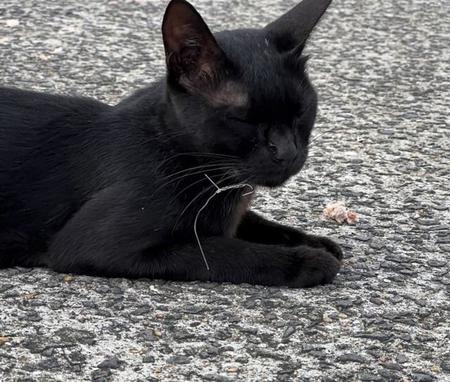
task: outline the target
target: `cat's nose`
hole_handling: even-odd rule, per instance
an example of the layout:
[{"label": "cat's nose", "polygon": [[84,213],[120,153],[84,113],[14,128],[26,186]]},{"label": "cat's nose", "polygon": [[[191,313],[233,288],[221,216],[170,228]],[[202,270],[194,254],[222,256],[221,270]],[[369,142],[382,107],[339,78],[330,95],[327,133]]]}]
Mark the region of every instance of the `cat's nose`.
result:
[{"label": "cat's nose", "polygon": [[297,148],[293,140],[293,137],[282,136],[272,137],[272,138],[268,143],[267,148],[271,155],[273,161],[283,164],[290,163],[294,160],[297,155]]}]

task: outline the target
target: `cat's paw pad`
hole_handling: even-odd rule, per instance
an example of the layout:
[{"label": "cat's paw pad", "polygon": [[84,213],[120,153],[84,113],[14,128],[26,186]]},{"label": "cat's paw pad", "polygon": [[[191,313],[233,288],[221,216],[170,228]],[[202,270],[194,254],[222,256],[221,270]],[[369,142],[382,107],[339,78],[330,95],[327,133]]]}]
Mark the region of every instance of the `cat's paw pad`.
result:
[{"label": "cat's paw pad", "polygon": [[315,248],[322,248],[331,253],[334,257],[340,261],[342,260],[343,256],[343,252],[341,248],[337,243],[330,239],[326,237],[312,235],[308,235],[308,245],[309,245]]},{"label": "cat's paw pad", "polygon": [[334,279],[340,268],[341,264],[339,260],[334,255],[327,251],[320,249],[308,249],[305,251],[304,247],[299,249],[299,251],[296,263],[297,270],[295,276],[289,281],[289,286],[294,287],[310,287],[327,284],[331,283]]}]

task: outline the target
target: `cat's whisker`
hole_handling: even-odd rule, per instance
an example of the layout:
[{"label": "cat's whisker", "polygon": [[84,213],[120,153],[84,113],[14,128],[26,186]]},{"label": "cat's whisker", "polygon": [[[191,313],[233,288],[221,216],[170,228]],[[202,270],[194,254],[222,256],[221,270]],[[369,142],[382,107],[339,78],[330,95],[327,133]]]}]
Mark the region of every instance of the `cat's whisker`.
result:
[{"label": "cat's whisker", "polygon": [[309,143],[310,145],[309,147],[311,147],[312,142],[313,143],[319,138],[323,135],[329,131],[322,131],[324,132],[320,132],[319,134],[313,136]]},{"label": "cat's whisker", "polygon": [[249,187],[251,191],[242,195],[248,195],[254,192],[254,188],[252,185],[245,183],[235,184],[223,187],[219,187],[209,176],[205,174],[205,177],[212,183],[216,190],[206,201],[204,205],[199,209],[195,217],[194,222],[194,233],[201,253],[207,270],[210,271],[210,268],[204,251],[197,231],[197,225],[198,219],[201,213],[208,205],[213,198],[220,193],[229,190],[242,188]]},{"label": "cat's whisker", "polygon": [[212,153],[204,152],[205,153],[195,152],[188,152],[184,153],[178,153],[163,160],[159,165],[156,170],[162,169],[161,168],[166,165],[172,160],[181,156],[185,156],[195,158],[207,158],[213,160],[227,159],[230,161],[234,160],[238,162],[239,157],[229,155]]},{"label": "cat's whisker", "polygon": [[[182,211],[176,221],[172,229],[173,233],[180,222],[182,217],[192,204],[208,191],[211,190],[212,186],[208,186],[208,187],[195,196],[186,206]],[[230,179],[232,179],[232,178],[231,174],[230,176],[221,178],[217,183],[221,183]],[[206,177],[202,179],[206,180]]]},{"label": "cat's whisker", "polygon": [[157,192],[164,188],[173,183],[181,180],[188,177],[201,174],[205,172],[206,171],[221,171],[228,170],[229,166],[226,164],[221,164],[214,167],[203,168],[197,169],[197,171],[180,174],[182,175],[174,178],[172,178],[172,176],[164,179],[169,179],[169,180],[161,185],[155,190],[151,196],[153,197]]},{"label": "cat's whisker", "polygon": [[202,170],[202,169],[206,170],[222,166],[231,166],[235,164],[235,162],[229,160],[225,161],[221,161],[217,160],[219,161],[212,163],[203,164],[191,167],[185,168],[176,172],[170,173],[163,177],[162,179],[170,179],[177,176],[181,174],[192,172],[196,170]]},{"label": "cat's whisker", "polygon": [[[190,184],[177,193],[172,200],[171,203],[176,200],[176,199],[190,188],[202,182],[206,181],[206,178],[202,177],[200,179]],[[221,168],[210,170],[210,172],[225,171],[224,175],[226,175],[230,169],[228,167],[224,167],[222,168]]]},{"label": "cat's whisker", "polygon": [[203,177],[198,180],[192,183],[185,187],[177,193],[169,204],[170,204],[178,199],[179,195],[180,196],[189,189],[200,183],[205,181],[205,179]]},{"label": "cat's whisker", "polygon": [[224,154],[208,152],[181,152],[183,153],[179,153],[175,154],[169,158],[168,157],[169,160],[180,156],[203,157],[201,156],[211,157],[230,158],[238,159],[238,157],[233,155]]},{"label": "cat's whisker", "polygon": [[176,221],[172,229],[172,233],[173,233],[180,222],[182,217],[192,204],[208,191],[212,189],[214,187],[211,185],[209,186],[194,197],[186,206],[182,211]]},{"label": "cat's whisker", "polygon": [[313,136],[309,143],[309,147],[315,146],[311,144],[317,141],[319,137],[323,136],[323,135],[331,132],[337,127],[336,125],[323,131],[321,131],[317,134]]},{"label": "cat's whisker", "polygon": [[181,174],[195,170],[212,168],[220,166],[233,164],[233,162],[219,162],[212,164],[208,164],[196,166],[184,169],[174,173],[172,173],[165,177],[165,179],[171,178],[177,175]]}]

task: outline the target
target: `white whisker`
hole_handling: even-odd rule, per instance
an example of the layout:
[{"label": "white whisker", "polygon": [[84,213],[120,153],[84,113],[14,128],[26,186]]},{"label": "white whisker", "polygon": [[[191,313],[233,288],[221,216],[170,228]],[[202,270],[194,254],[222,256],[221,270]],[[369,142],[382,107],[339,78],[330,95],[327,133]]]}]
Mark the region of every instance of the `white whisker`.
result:
[{"label": "white whisker", "polygon": [[207,179],[216,187],[216,191],[207,199],[205,203],[198,211],[194,220],[194,233],[201,253],[207,270],[210,271],[210,268],[204,251],[197,231],[197,222],[199,217],[201,213],[208,205],[211,200],[218,194],[228,190],[234,189],[238,189],[248,187],[250,188],[250,191],[240,196],[245,196],[250,194],[254,192],[254,187],[248,183],[236,184],[223,187],[219,187],[207,174],[204,174]]}]

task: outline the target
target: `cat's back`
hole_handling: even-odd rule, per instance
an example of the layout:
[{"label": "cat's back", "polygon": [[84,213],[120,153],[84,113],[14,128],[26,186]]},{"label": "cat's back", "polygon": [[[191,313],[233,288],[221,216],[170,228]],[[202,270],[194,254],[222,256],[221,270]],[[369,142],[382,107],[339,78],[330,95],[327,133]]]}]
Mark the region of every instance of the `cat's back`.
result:
[{"label": "cat's back", "polygon": [[[70,153],[77,150],[83,143],[88,142],[96,120],[103,111],[108,110],[110,106],[91,99],[48,94],[11,88],[0,88],[0,183],[4,185],[15,179],[16,184],[29,182],[36,176],[45,177],[51,168],[63,164]],[[23,177],[27,174],[27,178]]]},{"label": "cat's back", "polygon": [[35,151],[44,146],[57,151],[58,144],[63,144],[65,139],[78,135],[82,135],[99,113],[110,108],[106,104],[87,98],[69,97],[10,88],[0,87],[0,167],[4,172],[14,164],[9,159],[15,158],[20,160],[20,156]]},{"label": "cat's back", "polygon": [[[5,132],[23,135],[30,132],[36,132],[46,127],[50,122],[65,116],[80,117],[91,115],[108,108],[109,106],[93,99],[82,97],[63,96],[11,88],[0,87],[0,134],[4,134],[1,137],[6,139]],[[1,140],[0,144],[5,141]]]},{"label": "cat's back", "polygon": [[50,206],[60,206],[65,211],[78,200],[77,190],[81,190],[86,180],[87,174],[93,166],[92,161],[95,155],[92,143],[95,132],[96,122],[101,114],[109,110],[110,106],[88,98],[67,97],[9,88],[0,88],[0,226],[4,229],[16,223],[21,226],[33,225],[34,221],[54,218],[49,216]]}]

